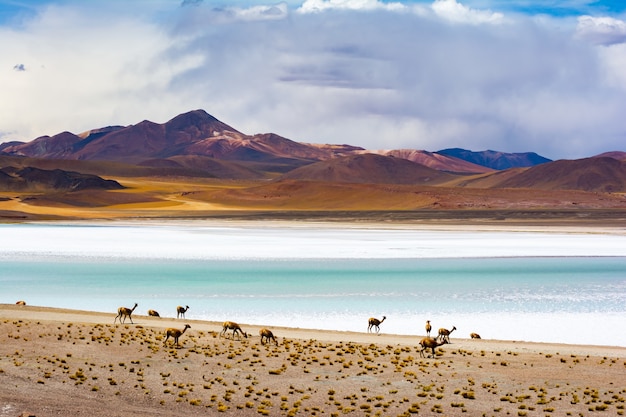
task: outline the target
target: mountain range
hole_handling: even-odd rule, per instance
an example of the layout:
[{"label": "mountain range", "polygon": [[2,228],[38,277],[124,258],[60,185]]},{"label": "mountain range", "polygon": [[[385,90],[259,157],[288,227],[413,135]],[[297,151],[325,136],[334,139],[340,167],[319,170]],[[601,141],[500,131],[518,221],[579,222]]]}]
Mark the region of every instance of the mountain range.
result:
[{"label": "mountain range", "polygon": [[[194,110],[177,116],[161,125],[147,120],[128,126],[107,126],[76,134],[67,131],[50,136],[43,136],[28,142],[9,142],[0,144],[0,190],[40,190],[44,188],[71,191],[93,188],[106,190],[123,188],[124,178],[195,178],[199,180],[244,181],[267,195],[267,187],[274,187],[274,193],[279,184],[297,184],[300,190],[305,183],[319,198],[321,184],[357,184],[436,187],[439,192],[458,193],[461,189],[492,190],[495,196],[499,190],[552,191],[577,191],[608,194],[626,192],[626,152],[614,151],[582,159],[552,161],[535,153],[508,153],[489,150],[478,152],[455,148],[433,152],[412,149],[370,150],[347,144],[318,144],[298,142],[273,133],[247,135],[224,123],[202,110]],[[230,192],[228,200],[242,195],[240,190]]]}]

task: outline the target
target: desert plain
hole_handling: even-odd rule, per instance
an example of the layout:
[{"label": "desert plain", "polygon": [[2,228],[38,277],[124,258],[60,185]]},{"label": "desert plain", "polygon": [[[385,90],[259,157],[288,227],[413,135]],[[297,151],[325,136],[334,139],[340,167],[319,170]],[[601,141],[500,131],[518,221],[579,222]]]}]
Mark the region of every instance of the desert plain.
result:
[{"label": "desert plain", "polygon": [[418,185],[372,184],[307,181],[244,181],[174,177],[141,177],[112,175],[105,178],[118,180],[125,188],[118,190],[105,190],[57,191],[48,189],[15,191],[0,191],[0,222],[12,222],[53,220],[108,220],[179,219],[317,221],[401,224],[468,225],[529,225],[542,227],[565,226],[604,227],[624,229],[626,225],[626,200],[623,193],[602,193],[572,190],[505,189],[463,188]]},{"label": "desert plain", "polygon": [[[36,416],[71,415],[108,416],[234,415],[239,416],[340,416],[344,415],[377,416],[424,415],[467,416],[573,416],[624,415],[626,404],[626,347],[593,346],[569,345],[475,339],[454,332],[449,343],[438,347],[433,358],[431,350],[421,353],[419,342],[423,335],[386,335],[383,322],[379,334],[364,332],[350,332],[289,328],[271,328],[277,340],[262,343],[258,326],[239,324],[248,337],[233,337],[231,331],[221,335],[223,323],[136,315],[122,324],[114,323],[116,314],[58,309],[27,305],[1,304],[0,312],[0,416]],[[178,346],[171,337],[166,343],[166,328],[183,329],[187,323],[190,327],[180,337]]]}]

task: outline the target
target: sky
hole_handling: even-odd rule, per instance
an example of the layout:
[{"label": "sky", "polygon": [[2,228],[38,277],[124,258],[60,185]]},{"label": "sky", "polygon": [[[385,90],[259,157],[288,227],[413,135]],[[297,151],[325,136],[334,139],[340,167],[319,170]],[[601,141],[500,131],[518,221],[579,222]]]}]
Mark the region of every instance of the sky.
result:
[{"label": "sky", "polygon": [[626,151],[626,2],[619,0],[291,0],[280,2],[257,0],[0,0],[0,142],[23,141],[67,131],[78,133],[103,126],[136,124],[146,119],[161,124],[189,110],[202,109],[245,134],[274,133],[299,142],[355,145],[368,149],[415,149],[433,151],[456,147],[477,151],[534,152],[552,159],[576,159],[616,150]]}]

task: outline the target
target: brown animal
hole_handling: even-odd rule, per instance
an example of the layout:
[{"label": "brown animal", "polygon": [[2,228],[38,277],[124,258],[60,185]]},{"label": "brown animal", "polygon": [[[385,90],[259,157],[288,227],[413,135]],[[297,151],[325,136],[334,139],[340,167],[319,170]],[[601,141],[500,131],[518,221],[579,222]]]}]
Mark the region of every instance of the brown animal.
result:
[{"label": "brown animal", "polygon": [[455,330],[456,330],[456,327],[454,327],[450,330],[448,330],[444,328],[440,328],[438,332],[438,338],[443,341],[446,341],[447,343],[451,343],[449,337],[451,333]]},{"label": "brown animal", "polygon": [[379,327],[381,323],[385,321],[386,317],[387,316],[383,316],[382,320],[379,320],[373,317],[368,319],[368,327],[367,332],[371,332],[375,327],[377,335],[379,333],[380,329]]},{"label": "brown animal", "polygon": [[167,328],[166,331],[166,338],[164,342],[164,346],[165,345],[170,336],[174,338],[174,343],[175,341],[176,346],[179,346],[179,337],[189,328],[191,328],[190,325],[186,324],[183,330],[181,330],[174,328]]},{"label": "brown animal", "polygon": [[119,317],[120,323],[126,322],[124,321],[127,316],[130,320],[132,324],[134,324],[132,320],[132,319],[131,315],[138,305],[136,302],[134,306],[132,309],[124,307],[119,307],[118,310],[118,314],[115,318],[114,321],[114,325],[116,321]]},{"label": "brown animal", "polygon": [[185,308],[181,306],[177,306],[177,318],[181,318],[179,317],[185,318],[185,314],[186,312],[189,308],[188,304]]},{"label": "brown animal", "polygon": [[14,304],[24,306],[26,305],[26,302],[22,300],[18,301]]},{"label": "brown animal", "polygon": [[223,323],[223,329],[220,333],[220,337],[225,335],[228,329],[229,330],[233,330],[233,340],[235,336],[235,335],[239,335],[239,331],[246,339],[248,337],[247,333],[243,331],[239,325],[237,323],[229,321],[227,321]]},{"label": "brown animal", "polygon": [[432,327],[430,323],[430,320],[427,320],[426,323],[425,327],[426,333],[427,336],[430,337],[430,332],[431,334]]},{"label": "brown animal", "polygon": [[422,348],[420,351],[420,356],[424,358],[424,351],[427,349],[432,349],[432,356],[434,359],[436,352],[435,354],[435,349],[440,346],[447,343],[446,340],[443,340],[439,342],[438,343],[437,339],[430,337],[426,337],[422,339],[421,339],[419,343],[420,344]]},{"label": "brown animal", "polygon": [[155,310],[150,309],[149,311],[148,309],[148,315],[154,317],[160,317],[160,314]]},{"label": "brown animal", "polygon": [[261,328],[263,329],[260,329],[259,333],[261,337],[261,343],[264,344],[264,340],[265,340],[269,343],[271,339],[276,344],[274,345],[278,346],[278,342],[273,334],[270,330],[266,328]]},{"label": "brown animal", "polygon": [[479,334],[472,332],[470,335],[471,338],[474,339],[481,339],[481,336]]}]

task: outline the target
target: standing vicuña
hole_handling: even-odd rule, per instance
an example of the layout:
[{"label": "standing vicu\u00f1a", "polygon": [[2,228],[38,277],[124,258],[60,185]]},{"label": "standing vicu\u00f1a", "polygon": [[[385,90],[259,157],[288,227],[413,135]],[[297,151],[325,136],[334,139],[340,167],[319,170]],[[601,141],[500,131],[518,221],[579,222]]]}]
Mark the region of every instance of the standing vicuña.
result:
[{"label": "standing vicu\u00f1a", "polygon": [[374,317],[368,319],[368,332],[371,332],[374,327],[376,329],[376,333],[379,333],[380,329],[379,327],[381,323],[385,321],[386,317],[387,316],[383,316],[382,320],[376,319],[378,318],[372,318]]},{"label": "standing vicu\u00f1a", "polygon": [[430,324],[430,320],[427,320],[426,323],[425,327],[426,333],[427,336],[430,337],[430,334],[432,329],[432,325]]},{"label": "standing vicu\u00f1a", "polygon": [[134,306],[132,309],[125,307],[119,307],[118,310],[118,314],[115,318],[114,321],[114,325],[116,321],[119,317],[120,323],[126,322],[124,321],[127,316],[130,320],[132,324],[134,324],[131,316],[134,310],[137,308],[138,304],[136,302]]},{"label": "standing vicu\u00f1a", "polygon": [[440,328],[438,332],[438,338],[443,341],[445,341],[448,343],[450,343],[450,341],[449,337],[451,333],[455,330],[456,330],[456,327],[454,327],[450,330],[448,330],[444,328]]},{"label": "standing vicu\u00f1a", "polygon": [[174,341],[177,347],[179,344],[179,337],[189,328],[191,328],[190,325],[186,324],[183,330],[181,330],[174,328],[167,328],[166,331],[166,338],[164,342],[164,346],[165,345],[170,336],[174,338]]},{"label": "standing vicu\u00f1a", "polygon": [[225,335],[228,329],[229,330],[233,330],[233,338],[241,332],[242,335],[243,333],[244,339],[248,337],[247,333],[243,331],[239,325],[237,323],[229,321],[227,321],[223,323],[223,329],[220,333],[220,337]]},{"label": "standing vicu\u00f1a", "polygon": [[181,318],[179,317],[185,318],[185,314],[188,309],[189,309],[189,306],[187,304],[186,308],[181,306],[177,306],[177,318]]},{"label": "standing vicu\u00f1a", "polygon": [[270,330],[266,328],[261,328],[263,329],[260,329],[259,333],[261,337],[261,343],[264,344],[264,340],[266,340],[269,344],[270,340],[273,340],[276,345],[277,346],[278,346],[278,342],[273,334]]},{"label": "standing vicu\u00f1a", "polygon": [[431,337],[426,337],[420,340],[419,344],[423,347],[420,351],[420,356],[424,358],[424,351],[427,349],[432,349],[432,357],[435,357],[435,349],[440,346],[448,342],[444,341],[446,340],[441,340],[443,341],[439,342],[435,339]]}]

